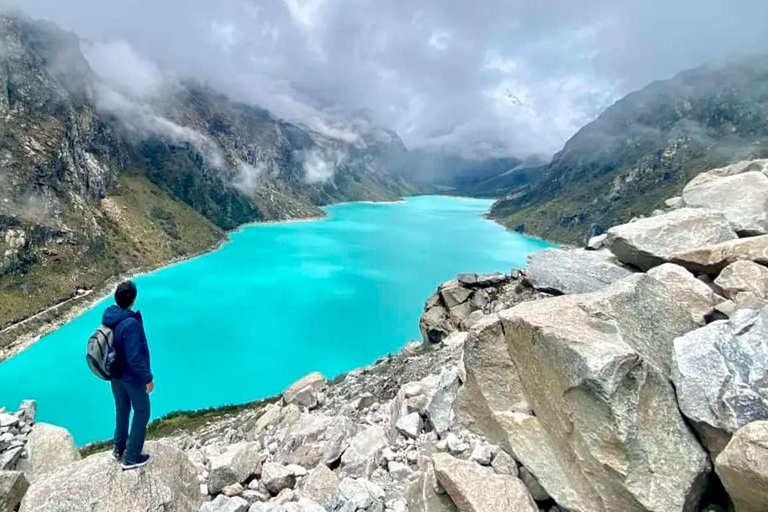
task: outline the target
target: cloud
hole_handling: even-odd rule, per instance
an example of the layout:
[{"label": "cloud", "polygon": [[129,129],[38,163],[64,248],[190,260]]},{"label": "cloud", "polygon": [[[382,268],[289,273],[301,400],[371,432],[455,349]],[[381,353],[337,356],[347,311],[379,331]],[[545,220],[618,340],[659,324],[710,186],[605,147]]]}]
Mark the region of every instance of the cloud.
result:
[{"label": "cloud", "polygon": [[[763,52],[768,29],[754,20],[768,19],[768,3],[763,0],[680,0],[673,2],[658,0],[580,0],[484,0],[478,3],[461,0],[258,0],[153,0],[67,0],[11,0],[32,16],[50,19],[95,43],[119,39],[156,63],[154,70],[132,65],[130,51],[114,62],[112,75],[119,77],[120,65],[139,70],[135,85],[127,74],[117,91],[129,96],[153,95],[155,71],[202,80],[239,100],[260,105],[285,118],[299,121],[326,135],[360,141],[360,131],[375,123],[399,132],[409,147],[438,148],[467,155],[553,153],[580,127],[621,96],[656,79],[668,78],[683,69],[752,52]],[[364,119],[367,123],[349,123],[349,119]]]},{"label": "cloud", "polygon": [[343,159],[343,153],[337,151],[329,150],[324,151],[315,149],[301,152],[297,155],[302,164],[305,175],[305,181],[310,184],[316,184],[326,182],[333,177],[336,169]]}]

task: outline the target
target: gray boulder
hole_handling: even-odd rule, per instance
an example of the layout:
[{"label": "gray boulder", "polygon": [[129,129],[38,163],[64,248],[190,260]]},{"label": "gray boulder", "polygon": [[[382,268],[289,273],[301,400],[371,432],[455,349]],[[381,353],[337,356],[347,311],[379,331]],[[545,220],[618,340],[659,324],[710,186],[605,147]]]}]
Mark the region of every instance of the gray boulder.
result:
[{"label": "gray boulder", "polygon": [[286,464],[297,464],[307,468],[312,468],[321,463],[328,465],[336,464],[349,445],[350,439],[357,433],[357,425],[348,417],[344,415],[334,416],[312,413],[302,413],[297,420],[286,429],[275,457],[275,461]]},{"label": "gray boulder", "polygon": [[467,273],[459,274],[457,277],[459,284],[469,287],[476,287],[481,288],[491,286],[497,286],[507,281],[508,277],[504,274],[499,272],[494,273]]},{"label": "gray boulder", "polygon": [[44,423],[36,423],[32,428],[28,438],[27,449],[28,457],[20,462],[18,469],[26,472],[29,479],[33,482],[42,475],[73,462],[81,459],[80,454],[70,433],[65,429],[61,427]]},{"label": "gray boulder", "polygon": [[400,417],[397,421],[395,425],[398,432],[408,438],[417,439],[423,427],[423,423],[421,416],[418,412],[413,412]]},{"label": "gray boulder", "polygon": [[24,421],[28,424],[34,423],[36,418],[36,400],[23,400],[20,404],[18,409],[17,414],[20,419]]},{"label": "gray boulder", "polygon": [[450,334],[456,330],[456,326],[452,320],[448,309],[439,304],[437,304],[426,310],[424,314],[421,316],[419,325],[423,341],[431,343],[439,343]]},{"label": "gray boulder", "polygon": [[465,347],[467,382],[457,405],[459,417],[510,454],[531,472],[542,486],[560,506],[571,511],[592,512],[600,502],[603,510],[676,512],[692,510],[701,495],[704,478],[710,469],[708,458],[681,415],[669,377],[673,364],[673,339],[696,328],[692,313],[658,280],[644,274],[636,274],[589,294],[564,296],[523,303],[498,314],[502,324],[489,323],[483,330],[471,333]]},{"label": "gray boulder", "polygon": [[361,431],[350,441],[349,446],[341,458],[341,468],[348,476],[359,477],[365,477],[370,476],[377,465],[377,457],[379,453],[387,444],[387,436],[383,429],[377,426],[371,426]]},{"label": "gray boulder", "polygon": [[660,215],[642,219],[610,228],[607,233],[605,244],[620,261],[645,271],[670,260],[673,254],[691,250],[701,247],[736,239],[736,234],[723,214],[717,211],[695,208],[683,208]]},{"label": "gray boulder", "polygon": [[734,302],[737,306],[744,305],[753,306],[761,304],[765,305],[768,298],[768,267],[746,260],[741,260],[733,263],[726,267],[714,281],[717,286],[722,290],[726,297]]},{"label": "gray boulder", "polygon": [[757,313],[750,310],[741,310],[728,320],[717,321],[675,339],[674,344],[676,365],[674,379],[680,408],[698,431],[702,440],[712,454],[717,454],[724,448],[733,433],[745,425],[753,421],[768,419],[768,389],[765,384],[768,380],[768,307]]},{"label": "gray boulder", "polygon": [[467,301],[472,293],[470,289],[464,287],[457,281],[451,281],[442,284],[439,288],[439,292],[445,306],[449,308],[452,308]]},{"label": "gray boulder", "polygon": [[585,248],[588,250],[598,250],[603,248],[604,242],[608,235],[604,233],[602,234],[590,237],[587,243]]},{"label": "gray boulder", "polygon": [[0,470],[13,470],[17,469],[18,464],[21,459],[21,455],[23,450],[21,446],[16,447],[7,449],[0,454]]},{"label": "gray boulder", "polygon": [[333,504],[330,510],[336,510],[342,512],[367,510],[380,512],[384,511],[382,502],[385,496],[384,490],[378,485],[363,478],[344,478],[340,484],[332,500]]},{"label": "gray boulder", "polygon": [[339,477],[324,464],[319,464],[316,468],[311,471],[306,479],[305,478],[299,487],[303,494],[325,507],[330,507],[332,502],[333,495],[339,487],[340,481]]},{"label": "gray boulder", "polygon": [[427,387],[427,402],[425,410],[426,417],[440,438],[444,437],[453,422],[454,416],[453,406],[458,394],[461,385],[458,372],[455,368],[442,368],[435,384]]},{"label": "gray boulder", "polygon": [[683,201],[687,207],[710,208],[723,213],[735,231],[741,235],[748,235],[766,234],[768,229],[768,178],[760,171],[751,171],[725,177],[719,177],[709,173],[701,173],[688,183],[682,193]]},{"label": "gray boulder", "polygon": [[584,293],[598,290],[604,286],[632,274],[632,270],[620,265],[614,256],[608,251],[589,251],[582,249],[549,249],[531,254],[527,260],[526,276],[531,285],[538,290],[553,293],[563,294]]},{"label": "gray boulder", "polygon": [[305,376],[293,384],[283,392],[283,400],[286,405],[295,404],[302,407],[315,408],[318,404],[318,394],[324,390],[327,386],[327,379],[321,374],[316,371]]},{"label": "gray boulder", "polygon": [[134,511],[198,512],[201,500],[197,476],[194,466],[184,453],[175,447],[165,443],[149,442],[144,447],[153,459],[146,467],[124,472],[108,452],[100,453],[60,468],[56,471],[42,475],[33,482],[22,501],[21,512],[82,512],[87,510]]},{"label": "gray boulder", "polygon": [[27,490],[29,485],[24,473],[17,471],[6,471],[0,470],[0,512],[10,512],[16,510]]},{"label": "gray boulder", "polygon": [[262,467],[261,480],[265,486],[273,495],[277,495],[283,490],[293,488],[296,482],[296,478],[293,472],[281,464],[270,462],[265,462]]},{"label": "gray boulder", "polygon": [[714,169],[707,171],[707,174],[719,177],[731,176],[747,172],[761,172],[764,174],[768,175],[768,159],[756,159],[754,160],[745,160],[719,168]]},{"label": "gray boulder", "polygon": [[765,512],[768,502],[768,421],[759,421],[748,424],[738,431],[715,461],[715,469],[729,495],[734,503],[736,512]]},{"label": "gray boulder", "polygon": [[446,493],[444,488],[438,483],[434,471],[434,466],[431,459],[426,459],[421,462],[421,470],[415,474],[405,492],[405,496],[408,508],[408,512],[457,512],[457,508],[451,499]]},{"label": "gray boulder", "polygon": [[219,495],[213,500],[202,505],[199,512],[248,512],[249,504],[246,500],[240,497],[228,497],[224,495]]},{"label": "gray boulder", "polygon": [[261,473],[262,456],[259,442],[245,442],[230,445],[226,451],[209,459],[209,472],[208,489],[211,494],[218,493],[227,486],[237,483],[245,483],[248,479]]},{"label": "gray boulder", "polygon": [[444,453],[433,455],[434,469],[438,480],[445,489],[460,512],[538,512],[538,508],[522,481],[516,477],[509,475],[498,475],[488,468],[484,468],[472,462],[458,459]]},{"label": "gray boulder", "polygon": [[768,235],[752,237],[727,241],[720,243],[683,250],[673,254],[669,260],[683,266],[692,272],[716,275],[727,266],[739,260],[753,261],[760,264],[768,265]]},{"label": "gray boulder", "polygon": [[665,263],[648,271],[648,275],[658,280],[668,288],[685,309],[691,312],[692,318],[697,324],[702,325],[706,324],[706,318],[713,310],[719,299],[709,286],[695,277],[683,267],[670,263]]}]

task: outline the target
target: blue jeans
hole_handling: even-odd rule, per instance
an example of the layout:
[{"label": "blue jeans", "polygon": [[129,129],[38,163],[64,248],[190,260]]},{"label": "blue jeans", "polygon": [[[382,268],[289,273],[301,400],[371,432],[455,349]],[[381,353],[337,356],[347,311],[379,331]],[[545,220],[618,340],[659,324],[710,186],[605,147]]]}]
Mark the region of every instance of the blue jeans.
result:
[{"label": "blue jeans", "polygon": [[[111,385],[116,407],[116,425],[114,437],[115,450],[120,453],[125,453],[124,460],[131,463],[137,462],[142,451],[146,435],[146,429],[150,416],[150,405],[149,396],[144,385],[127,382],[119,379],[111,379]],[[129,417],[133,408],[133,420],[130,426],[130,436],[129,432]]]}]

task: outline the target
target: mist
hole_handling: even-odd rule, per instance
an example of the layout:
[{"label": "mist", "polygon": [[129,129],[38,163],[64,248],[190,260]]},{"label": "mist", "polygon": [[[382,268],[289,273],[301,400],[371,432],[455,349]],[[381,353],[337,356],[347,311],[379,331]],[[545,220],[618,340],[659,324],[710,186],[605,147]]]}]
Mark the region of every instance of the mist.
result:
[{"label": "mist", "polygon": [[484,0],[481,4],[457,0],[426,0],[422,2],[358,0],[223,0],[213,3],[201,0],[99,2],[95,0],[14,0],[8,3],[37,18],[49,19],[81,36],[90,65],[103,77],[102,104],[123,116],[132,103],[141,107],[132,122],[135,129],[167,130],[205,150],[215,161],[215,149],[192,133],[180,131],[145,106],[171,89],[175,81],[189,78],[204,82],[236,99],[266,108],[277,116],[300,123],[325,136],[354,143],[371,124],[394,129],[409,147],[476,157],[552,155],[574,132],[623,95],[653,80],[669,78],[685,68],[762,52],[767,29],[756,21],[768,19],[768,1],[748,0],[739,2],[682,0],[674,3],[655,0],[612,2],[606,0],[564,1]]}]

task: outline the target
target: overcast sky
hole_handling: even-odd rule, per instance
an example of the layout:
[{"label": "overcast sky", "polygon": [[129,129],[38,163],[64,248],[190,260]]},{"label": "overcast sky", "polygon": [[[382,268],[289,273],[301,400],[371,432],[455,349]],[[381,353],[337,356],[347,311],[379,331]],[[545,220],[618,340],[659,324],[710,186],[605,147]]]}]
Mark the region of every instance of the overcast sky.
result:
[{"label": "overcast sky", "polygon": [[656,79],[669,78],[682,69],[743,54],[765,51],[768,29],[768,0],[243,0],[9,0],[33,17],[50,19],[97,45],[93,53],[105,67],[142,87],[156,69],[200,79],[240,100],[261,105],[281,116],[311,123],[332,123],[353,117],[364,118],[396,130],[409,147],[434,147],[471,154],[522,155],[555,152],[581,126],[595,117],[601,110],[626,93]]}]

